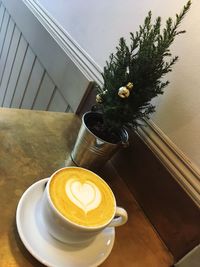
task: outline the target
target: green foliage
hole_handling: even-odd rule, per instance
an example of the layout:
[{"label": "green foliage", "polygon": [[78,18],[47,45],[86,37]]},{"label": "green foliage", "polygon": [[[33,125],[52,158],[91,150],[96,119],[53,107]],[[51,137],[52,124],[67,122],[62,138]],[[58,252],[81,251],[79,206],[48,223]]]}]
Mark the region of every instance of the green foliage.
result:
[{"label": "green foliage", "polygon": [[[102,99],[102,103],[98,103],[96,106],[103,115],[104,127],[111,131],[115,132],[122,127],[126,127],[134,129],[139,125],[138,119],[145,117],[155,111],[155,107],[150,103],[151,99],[162,93],[163,95],[163,90],[169,83],[169,81],[163,81],[163,76],[172,70],[172,66],[177,62],[178,56],[172,57],[169,47],[173,42],[176,36],[186,32],[182,30],[179,32],[178,27],[191,5],[191,1],[188,1],[184,7],[180,14],[176,14],[175,23],[171,18],[167,18],[165,27],[161,30],[161,17],[158,17],[153,24],[151,11],[150,11],[144,21],[143,26],[139,26],[139,30],[134,33],[130,32],[130,45],[128,46],[124,38],[120,38],[115,54],[111,54],[102,74],[104,82],[103,88],[98,87],[98,95]],[[128,84],[130,82],[132,82],[134,86],[130,93],[129,97],[125,98],[121,98],[118,94],[119,88]]]}]

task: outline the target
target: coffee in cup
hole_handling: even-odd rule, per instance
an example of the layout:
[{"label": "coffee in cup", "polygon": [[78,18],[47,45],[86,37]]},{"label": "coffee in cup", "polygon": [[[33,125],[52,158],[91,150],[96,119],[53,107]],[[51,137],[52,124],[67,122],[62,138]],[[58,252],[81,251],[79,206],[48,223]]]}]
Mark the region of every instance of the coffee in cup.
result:
[{"label": "coffee in cup", "polygon": [[59,171],[55,174],[51,180],[49,187],[51,200],[54,205],[59,212],[68,220],[74,223],[82,226],[91,227],[97,227],[102,226],[106,224],[112,219],[115,209],[115,199],[113,194],[110,188],[106,183],[95,174],[84,169],[78,168],[69,168],[67,169],[63,169]]},{"label": "coffee in cup", "polygon": [[[93,172],[83,168],[77,167],[66,167],[57,171],[50,177],[41,202],[42,214],[47,229],[51,235],[62,242],[71,243],[80,243],[88,241],[95,237],[98,233],[108,226],[118,226],[124,224],[127,219],[127,214],[125,210],[116,206],[116,201],[113,192],[106,182]],[[113,217],[118,216],[118,219]]]}]

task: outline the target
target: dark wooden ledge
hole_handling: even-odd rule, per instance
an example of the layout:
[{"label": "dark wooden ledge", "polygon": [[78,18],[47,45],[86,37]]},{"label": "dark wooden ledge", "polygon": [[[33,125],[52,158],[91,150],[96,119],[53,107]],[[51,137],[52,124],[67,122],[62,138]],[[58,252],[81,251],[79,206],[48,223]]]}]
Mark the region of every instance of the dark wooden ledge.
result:
[{"label": "dark wooden ledge", "polygon": [[174,257],[175,261],[176,262],[200,243],[200,210],[180,186],[152,152],[136,134],[132,134],[129,148],[121,151],[113,158],[112,162],[118,175],[125,181],[133,195],[141,207],[144,213],[148,218]]}]

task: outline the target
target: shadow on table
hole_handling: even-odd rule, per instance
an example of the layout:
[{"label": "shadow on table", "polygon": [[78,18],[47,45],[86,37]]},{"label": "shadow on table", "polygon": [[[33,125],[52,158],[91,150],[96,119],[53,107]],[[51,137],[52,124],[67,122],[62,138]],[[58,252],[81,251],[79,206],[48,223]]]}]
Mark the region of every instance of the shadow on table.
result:
[{"label": "shadow on table", "polygon": [[12,223],[11,231],[9,235],[10,249],[11,253],[12,251],[13,256],[20,267],[26,267],[33,266],[42,267],[46,266],[42,264],[33,257],[28,251],[23,244],[18,234],[15,219]]}]

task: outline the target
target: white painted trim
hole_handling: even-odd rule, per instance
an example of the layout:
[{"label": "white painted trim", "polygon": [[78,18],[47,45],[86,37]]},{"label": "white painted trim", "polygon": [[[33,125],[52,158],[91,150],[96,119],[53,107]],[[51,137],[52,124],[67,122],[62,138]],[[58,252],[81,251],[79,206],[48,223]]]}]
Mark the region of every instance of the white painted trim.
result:
[{"label": "white painted trim", "polygon": [[41,4],[34,0],[23,0],[23,1],[35,16],[54,39],[63,50],[70,58],[75,64],[89,79],[95,81],[99,84],[103,83],[101,74],[102,70],[90,56],[80,46],[70,35],[48,12]]},{"label": "white painted trim", "polygon": [[144,126],[138,127],[138,134],[169,171],[173,176],[176,180],[200,208],[200,171],[186,156],[154,123],[150,120],[144,120]]}]

